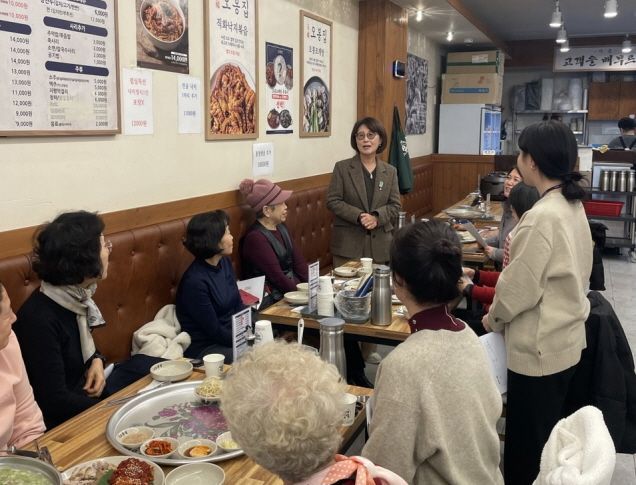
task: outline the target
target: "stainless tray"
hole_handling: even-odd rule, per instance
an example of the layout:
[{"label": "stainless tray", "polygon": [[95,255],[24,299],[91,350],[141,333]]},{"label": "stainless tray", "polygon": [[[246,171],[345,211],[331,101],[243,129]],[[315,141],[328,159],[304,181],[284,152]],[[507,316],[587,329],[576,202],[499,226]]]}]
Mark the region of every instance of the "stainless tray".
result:
[{"label": "stainless tray", "polygon": [[172,466],[200,462],[219,462],[243,455],[243,449],[225,453],[219,449],[210,457],[191,459],[184,458],[175,453],[171,458],[156,458],[143,455],[137,450],[129,450],[116,441],[117,434],[125,428],[138,425],[144,425],[154,428],[157,436],[171,436],[178,439],[187,438],[206,438],[214,441],[222,433],[228,431],[228,427],[218,407],[218,403],[204,404],[195,397],[194,390],[203,381],[189,381],[162,387],[142,394],[126,403],[112,415],[107,425],[106,432],[107,439],[116,450],[125,455],[144,458],[158,464]]},{"label": "stainless tray", "polygon": [[486,218],[484,213],[478,209],[474,208],[470,206],[460,206],[448,209],[444,211],[448,215],[455,218],[474,219],[484,219]]}]

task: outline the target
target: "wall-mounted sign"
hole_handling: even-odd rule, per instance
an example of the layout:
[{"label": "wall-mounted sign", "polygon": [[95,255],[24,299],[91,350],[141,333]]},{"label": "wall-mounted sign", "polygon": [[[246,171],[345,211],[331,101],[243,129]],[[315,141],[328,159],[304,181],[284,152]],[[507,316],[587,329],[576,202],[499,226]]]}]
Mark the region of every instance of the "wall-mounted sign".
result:
[{"label": "wall-mounted sign", "polygon": [[293,52],[292,48],[265,42],[265,66],[267,122],[266,134],[288,134],[293,133],[292,104],[293,74]]},{"label": "wall-mounted sign", "polygon": [[205,49],[206,139],[258,138],[258,100],[257,35],[257,0],[205,0]]},{"label": "wall-mounted sign", "polygon": [[554,71],[629,71],[636,70],[636,54],[632,52],[627,54],[622,53],[622,49],[620,45],[617,46],[599,46],[571,47],[568,52],[560,52],[559,48],[555,48],[554,63]]},{"label": "wall-mounted sign", "polygon": [[0,5],[0,75],[0,136],[65,135],[105,135],[120,133],[116,2],[112,0],[69,1],[15,0],[1,0]]},{"label": "wall-mounted sign", "polygon": [[189,70],[188,12],[188,0],[136,0],[134,13],[136,18],[137,64],[140,67],[188,74]]},{"label": "wall-mounted sign", "polygon": [[300,78],[303,88],[303,97],[300,103],[300,137],[312,137],[331,136],[332,104],[333,96],[331,78],[332,48],[332,22],[302,10],[300,14],[301,50],[301,74]]}]

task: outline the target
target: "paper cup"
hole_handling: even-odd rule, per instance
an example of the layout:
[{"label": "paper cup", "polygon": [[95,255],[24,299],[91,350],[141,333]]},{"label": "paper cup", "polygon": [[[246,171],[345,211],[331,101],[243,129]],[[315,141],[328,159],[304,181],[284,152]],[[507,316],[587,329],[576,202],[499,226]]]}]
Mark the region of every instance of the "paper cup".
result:
[{"label": "paper cup", "polygon": [[330,276],[320,276],[319,281],[319,293],[325,293],[325,294],[329,293],[333,294],[333,288],[332,281]]},{"label": "paper cup", "polygon": [[355,412],[357,400],[357,396],[349,393],[346,393],[343,398],[345,403],[345,409],[343,421],[343,426],[350,426],[354,423],[355,417]]},{"label": "paper cup", "polygon": [[372,273],[373,269],[373,259],[371,258],[363,257],[365,258],[360,258],[360,261],[364,272],[368,273]]},{"label": "paper cup", "polygon": [[255,336],[255,340],[254,344],[257,345],[268,342],[273,340],[273,333],[271,321],[265,320],[260,320],[255,323],[255,330],[254,332]]},{"label": "paper cup", "polygon": [[222,354],[208,354],[203,357],[204,367],[205,369],[206,377],[217,377],[221,375],[223,371],[224,362],[225,356]]}]

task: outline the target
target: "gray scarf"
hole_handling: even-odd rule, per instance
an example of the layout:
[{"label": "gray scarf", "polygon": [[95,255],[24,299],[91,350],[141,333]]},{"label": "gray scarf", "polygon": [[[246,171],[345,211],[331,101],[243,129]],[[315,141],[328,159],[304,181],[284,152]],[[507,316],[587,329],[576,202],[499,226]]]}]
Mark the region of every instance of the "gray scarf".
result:
[{"label": "gray scarf", "polygon": [[96,353],[96,348],[91,333],[93,328],[106,324],[99,309],[92,298],[97,286],[95,283],[86,288],[76,285],[57,286],[41,281],[40,291],[59,305],[75,313],[79,330],[81,349],[84,361],[85,363]]}]

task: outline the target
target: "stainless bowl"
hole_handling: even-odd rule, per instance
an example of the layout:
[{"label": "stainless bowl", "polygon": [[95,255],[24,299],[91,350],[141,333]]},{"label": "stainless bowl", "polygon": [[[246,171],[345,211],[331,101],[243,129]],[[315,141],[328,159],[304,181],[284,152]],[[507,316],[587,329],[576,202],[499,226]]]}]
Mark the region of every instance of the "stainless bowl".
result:
[{"label": "stainless bowl", "polygon": [[369,293],[365,296],[361,297],[355,297],[355,290],[341,290],[336,295],[334,302],[336,307],[342,316],[347,320],[359,320],[366,321],[369,317],[371,309],[371,293]]},{"label": "stainless bowl", "polygon": [[2,456],[0,459],[0,470],[8,468],[10,469],[23,470],[38,473],[46,477],[51,485],[63,485],[62,475],[52,466],[44,462],[34,458],[15,456]]}]

